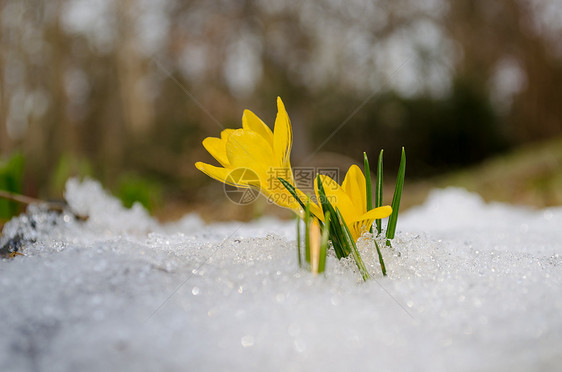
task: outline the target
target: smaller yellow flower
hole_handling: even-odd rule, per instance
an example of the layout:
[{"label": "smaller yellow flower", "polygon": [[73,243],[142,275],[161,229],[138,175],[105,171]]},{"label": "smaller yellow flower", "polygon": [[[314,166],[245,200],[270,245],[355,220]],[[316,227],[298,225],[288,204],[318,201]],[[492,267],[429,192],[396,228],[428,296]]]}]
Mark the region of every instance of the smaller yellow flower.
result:
[{"label": "smaller yellow flower", "polygon": [[[277,101],[278,111],[273,132],[262,120],[249,110],[245,110],[242,117],[242,129],[226,129],[222,131],[220,138],[208,137],[203,141],[203,145],[207,150],[223,167],[217,167],[201,162],[194,164],[198,169],[214,179],[236,187],[257,189],[271,201],[283,207],[289,208],[302,215],[303,211],[300,205],[278,179],[279,176],[294,186],[295,182],[290,164],[290,153],[292,145],[292,132],[291,123],[282,100],[278,96]],[[296,190],[301,200],[307,200],[307,196],[299,190]],[[319,206],[313,205],[311,209],[314,214],[319,213]]]},{"label": "smaller yellow flower", "polygon": [[[372,225],[374,220],[388,217],[392,212],[391,206],[384,206],[372,209],[367,212],[366,193],[366,182],[365,177],[358,166],[352,165],[348,171],[341,186],[336,181],[329,177],[324,175],[319,175],[327,198],[334,208],[338,208],[347,225],[355,242],[366,230],[367,232]],[[316,195],[319,201],[318,187],[315,182],[315,189]]]}]

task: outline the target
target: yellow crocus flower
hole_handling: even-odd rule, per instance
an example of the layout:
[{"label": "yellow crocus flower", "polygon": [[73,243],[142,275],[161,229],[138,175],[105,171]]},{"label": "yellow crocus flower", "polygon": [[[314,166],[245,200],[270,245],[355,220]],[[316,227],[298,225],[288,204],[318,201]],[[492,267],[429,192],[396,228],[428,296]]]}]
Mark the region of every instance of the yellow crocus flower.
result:
[{"label": "yellow crocus flower", "polygon": [[[325,175],[319,175],[327,198],[334,208],[338,208],[347,225],[355,242],[366,230],[367,232],[372,225],[374,220],[388,217],[392,212],[391,206],[384,206],[372,209],[367,212],[366,191],[366,180],[360,168],[356,165],[352,165],[348,171],[341,186],[333,179]],[[315,182],[315,189],[317,198],[319,198],[317,185]]]},{"label": "yellow crocus flower", "polygon": [[[295,182],[290,164],[290,155],[292,144],[292,132],[291,123],[282,100],[278,96],[277,101],[278,111],[273,132],[259,117],[249,110],[244,110],[242,118],[242,129],[226,129],[222,131],[220,138],[208,137],[202,142],[205,148],[223,167],[218,167],[201,162],[194,164],[198,169],[214,179],[236,187],[257,189],[271,201],[283,207],[289,208],[302,215],[303,211],[299,204],[279,181],[278,177],[285,179],[294,186]],[[302,201],[307,200],[307,196],[298,189],[297,192]],[[314,214],[320,213],[318,206],[313,205],[311,209]]]}]

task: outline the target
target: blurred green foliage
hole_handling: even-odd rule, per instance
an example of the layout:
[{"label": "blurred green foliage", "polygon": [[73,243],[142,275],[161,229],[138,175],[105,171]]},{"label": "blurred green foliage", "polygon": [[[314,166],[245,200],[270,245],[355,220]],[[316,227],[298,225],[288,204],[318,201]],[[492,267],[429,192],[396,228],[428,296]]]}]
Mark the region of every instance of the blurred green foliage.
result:
[{"label": "blurred green foliage", "polygon": [[[20,153],[16,153],[4,160],[0,160],[0,189],[8,192],[21,194],[22,190],[24,169],[24,156]],[[0,198],[0,219],[4,220],[8,220],[19,212],[21,207],[18,203]]]},{"label": "blurred green foliage", "polygon": [[[132,173],[125,173],[118,178],[113,192],[123,203],[128,209],[137,201],[150,212],[162,202],[162,190],[160,184],[145,177]],[[90,161],[85,158],[77,157],[70,154],[64,154],[59,158],[50,182],[51,193],[55,195],[62,195],[68,178],[75,177],[81,178],[90,177],[94,174],[93,168]],[[0,190],[6,191],[17,194],[23,194],[24,163],[24,156],[20,153],[16,153],[0,162]],[[22,208],[20,204],[13,201],[0,198],[0,220],[8,220],[19,213]]]},{"label": "blurred green foliage", "polygon": [[115,190],[116,195],[123,203],[125,207],[130,208],[135,202],[139,203],[150,212],[161,203],[162,197],[162,192],[161,187],[158,183],[128,172],[120,177]]},{"label": "blurred green foliage", "polygon": [[93,177],[93,169],[90,161],[83,157],[73,155],[69,153],[65,153],[59,158],[53,174],[51,178],[51,195],[62,195],[66,182],[69,178],[74,177],[84,178],[85,177]]}]

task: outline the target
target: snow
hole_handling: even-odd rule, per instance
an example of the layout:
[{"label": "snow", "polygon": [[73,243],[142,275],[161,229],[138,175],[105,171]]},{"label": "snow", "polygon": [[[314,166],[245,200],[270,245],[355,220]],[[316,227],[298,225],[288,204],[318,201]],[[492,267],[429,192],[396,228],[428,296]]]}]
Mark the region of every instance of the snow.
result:
[{"label": "snow", "polygon": [[394,248],[383,247],[389,277],[382,278],[372,243],[363,238],[358,245],[374,279],[364,284],[352,261],[328,257],[326,276],[316,277],[297,268],[295,241],[295,222],[266,218],[250,223],[216,223],[207,225],[196,215],[188,215],[173,224],[159,224],[138,205],[126,210],[95,181],[68,180],[66,198],[75,213],[90,216],[86,222],[78,220],[70,213],[58,214],[37,206],[6,224],[0,244],[18,242],[24,255],[0,262],[0,371],[155,371],[311,371],[411,371],[557,371],[562,367],[562,208],[536,210],[496,203],[485,204],[479,196],[460,189],[434,190],[424,205],[400,214]]}]

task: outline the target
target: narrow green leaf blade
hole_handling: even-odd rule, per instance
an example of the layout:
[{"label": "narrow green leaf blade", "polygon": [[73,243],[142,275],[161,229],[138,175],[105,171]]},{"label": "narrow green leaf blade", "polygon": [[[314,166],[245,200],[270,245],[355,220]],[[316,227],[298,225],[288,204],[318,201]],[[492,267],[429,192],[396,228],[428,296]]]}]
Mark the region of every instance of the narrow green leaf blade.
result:
[{"label": "narrow green leaf blade", "polygon": [[299,268],[302,268],[301,248],[300,223],[300,218],[298,217],[296,218],[297,224],[297,248],[298,262]]},{"label": "narrow green leaf blade", "polygon": [[296,190],[294,186],[284,179],[280,177],[278,177],[278,179],[283,185],[291,194],[297,201],[304,211],[306,208],[305,204],[301,201],[296,192]]},{"label": "narrow green leaf blade", "polygon": [[[402,148],[402,152],[400,164],[398,172],[394,195],[393,197],[392,206],[393,211],[389,218],[387,231],[386,236],[387,239],[392,239],[394,238],[395,234],[398,216],[401,198],[404,183],[405,175],[406,161],[406,157],[404,148]],[[387,246],[390,242],[387,240]]]},{"label": "narrow green leaf blade", "polygon": [[336,214],[337,218],[342,230],[344,238],[351,251],[351,253],[358,268],[364,281],[370,279],[370,276],[364,263],[348,228],[338,208],[336,208]]},{"label": "narrow green leaf blade", "polygon": [[[381,149],[378,160],[377,169],[377,174],[375,192],[375,208],[382,207],[383,195],[383,150]],[[377,234],[380,235],[382,230],[382,220],[377,218],[376,222],[377,230]]]},{"label": "narrow green leaf blade", "polygon": [[311,260],[310,249],[310,205],[308,201],[305,208],[305,215],[304,219],[305,229],[305,259],[308,264],[310,264]]},{"label": "narrow green leaf blade", "polygon": [[379,246],[376,240],[377,239],[373,239],[375,244],[379,259],[379,264],[380,262],[381,269],[383,276],[386,276],[386,269],[382,254],[380,250]]},{"label": "narrow green leaf blade", "polygon": [[[370,170],[368,158],[366,152],[364,152],[364,172],[366,183],[366,203],[367,211],[369,211],[374,208],[373,207],[372,192],[372,187],[370,174]],[[369,232],[372,233],[372,224],[369,228]]]},{"label": "narrow green leaf blade", "polygon": [[325,222],[324,227],[322,233],[320,253],[319,260],[318,269],[318,273],[323,273],[325,270],[327,251],[329,238],[330,232],[329,234],[330,224],[331,220],[330,213],[325,214]]},{"label": "narrow green leaf blade", "polygon": [[[350,250],[347,245],[343,238],[343,234],[340,225],[337,223],[330,223],[330,238],[332,241],[338,259],[341,259],[342,257],[346,257],[350,254]],[[318,187],[318,195],[320,199],[319,202],[323,210],[325,216],[328,212],[333,218],[337,218],[336,212],[326,196],[320,177],[317,176],[316,179]]]}]

